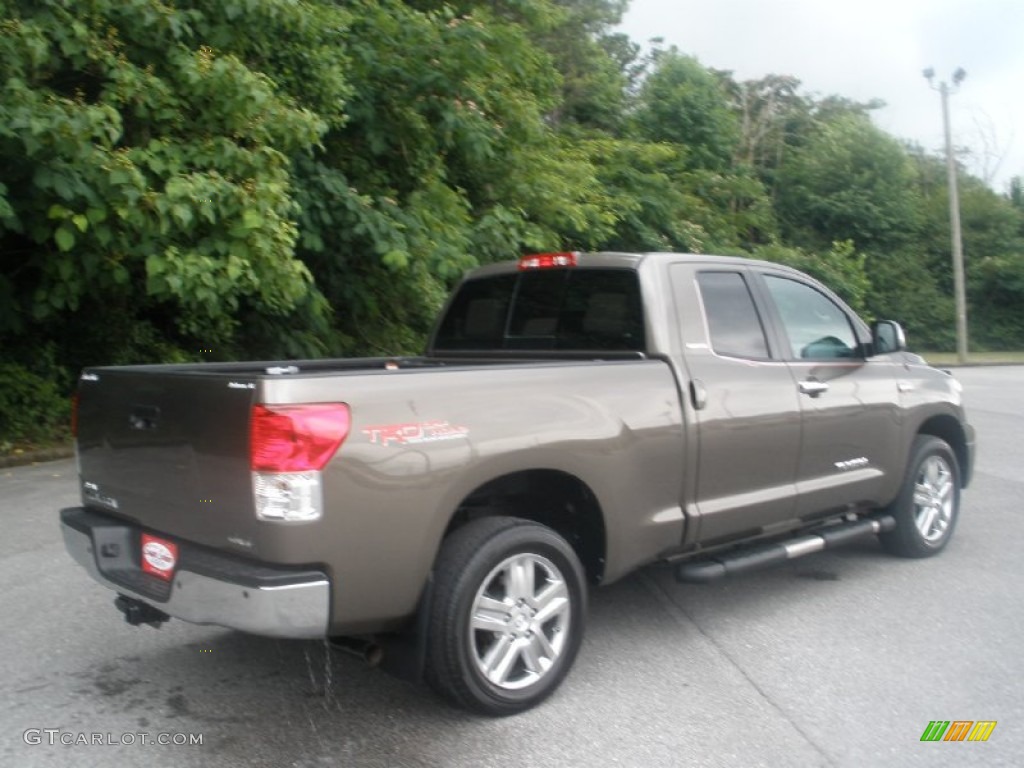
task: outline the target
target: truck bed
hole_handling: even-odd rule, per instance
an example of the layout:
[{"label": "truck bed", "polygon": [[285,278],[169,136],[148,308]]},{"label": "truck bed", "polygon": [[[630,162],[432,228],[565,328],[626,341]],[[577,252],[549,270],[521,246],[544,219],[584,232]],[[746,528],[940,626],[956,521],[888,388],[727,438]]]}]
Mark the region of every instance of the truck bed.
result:
[{"label": "truck bed", "polygon": [[[611,579],[652,558],[682,535],[681,497],[684,437],[677,382],[667,362],[629,354],[618,360],[462,358],[402,358],[88,368],[80,382],[78,450],[84,505],[144,530],[266,564],[323,568],[341,588],[332,600],[338,630],[411,612],[453,511],[482,486],[512,469],[531,468],[581,479],[604,500],[609,517],[622,527],[602,567]],[[256,519],[249,443],[251,413],[257,404],[346,403],[352,415],[348,437],[322,472],[324,518],[313,522],[269,522]],[[296,367],[291,373],[267,373],[268,368]],[[388,508],[379,506],[386,492]],[[400,576],[392,564],[402,562]]]}]

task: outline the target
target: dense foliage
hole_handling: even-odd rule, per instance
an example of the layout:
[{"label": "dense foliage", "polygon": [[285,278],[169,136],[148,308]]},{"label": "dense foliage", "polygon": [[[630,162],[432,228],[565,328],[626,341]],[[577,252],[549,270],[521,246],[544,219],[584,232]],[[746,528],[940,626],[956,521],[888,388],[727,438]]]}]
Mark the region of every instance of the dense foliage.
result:
[{"label": "dense foliage", "polygon": [[[880,131],[868,118],[873,105],[804,95],[796,79],[773,75],[743,83],[671,48],[640,57],[640,47],[615,31],[625,0],[0,0],[0,439],[44,439],[63,416],[63,399],[82,365],[154,361],[415,352],[452,281],[471,266],[543,249],[680,250],[747,254],[792,264],[828,280],[860,312],[903,320],[916,347],[943,348],[953,343],[947,195],[943,161]],[[974,344],[993,348],[1024,347],[1024,206],[1019,179],[1004,197],[967,175],[961,192]]]}]

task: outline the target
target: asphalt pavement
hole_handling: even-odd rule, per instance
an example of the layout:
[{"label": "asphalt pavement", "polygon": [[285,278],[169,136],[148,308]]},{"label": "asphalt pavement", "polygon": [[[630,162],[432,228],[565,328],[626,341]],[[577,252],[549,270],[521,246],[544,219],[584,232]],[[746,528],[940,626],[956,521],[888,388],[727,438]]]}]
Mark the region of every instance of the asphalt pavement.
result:
[{"label": "asphalt pavement", "polygon": [[[974,482],[964,496],[962,515],[953,541],[941,556],[917,562],[888,557],[875,542],[810,556],[781,567],[709,586],[678,585],[666,568],[653,567],[593,594],[587,638],[573,673],[552,699],[529,713],[498,720],[470,716],[439,701],[426,688],[394,679],[318,642],[274,640],[172,621],[158,630],[126,626],[112,604],[112,593],[91,582],[63,550],[56,510],[77,503],[74,460],[0,470],[0,687],[0,766],[251,766],[256,767],[611,766],[1018,766],[1024,763],[1024,560],[1019,552],[1024,544],[1024,367],[959,369],[980,449]],[[921,735],[932,720],[997,720],[988,742],[921,742]]]}]

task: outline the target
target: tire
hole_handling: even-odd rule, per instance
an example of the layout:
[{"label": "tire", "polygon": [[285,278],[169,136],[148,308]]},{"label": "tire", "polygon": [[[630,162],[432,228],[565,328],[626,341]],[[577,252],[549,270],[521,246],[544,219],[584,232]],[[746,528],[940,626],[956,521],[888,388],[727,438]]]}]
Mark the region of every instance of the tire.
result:
[{"label": "tire", "polygon": [[957,459],[953,451],[945,441],[931,435],[918,435],[912,445],[907,474],[897,499],[887,510],[895,518],[896,526],[894,530],[880,534],[880,541],[889,552],[902,557],[919,558],[935,555],[947,545],[952,535],[959,515],[960,497],[960,472]]},{"label": "tire", "polygon": [[556,689],[568,673],[577,654],[584,632],[587,593],[584,571],[572,547],[558,533],[542,525],[511,517],[487,517],[469,522],[444,540],[435,568],[434,587],[427,638],[427,681],[437,692],[459,706],[478,713],[497,716],[513,715],[537,705]]}]

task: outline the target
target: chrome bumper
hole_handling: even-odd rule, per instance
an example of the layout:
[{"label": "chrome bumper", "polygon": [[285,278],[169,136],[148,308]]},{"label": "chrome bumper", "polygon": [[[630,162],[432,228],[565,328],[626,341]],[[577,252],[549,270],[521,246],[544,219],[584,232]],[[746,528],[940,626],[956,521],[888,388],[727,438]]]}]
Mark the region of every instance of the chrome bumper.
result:
[{"label": "chrome bumper", "polygon": [[193,572],[182,566],[176,573],[166,601],[155,599],[108,578],[98,567],[91,535],[62,521],[61,527],[67,551],[97,582],[114,591],[142,601],[171,616],[196,624],[221,626],[260,635],[288,638],[317,638],[327,636],[330,608],[330,584],[325,574],[311,575],[301,582],[278,585],[242,584]]}]

